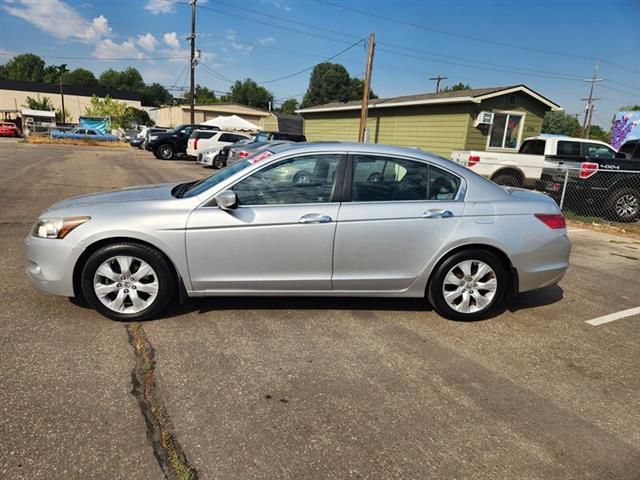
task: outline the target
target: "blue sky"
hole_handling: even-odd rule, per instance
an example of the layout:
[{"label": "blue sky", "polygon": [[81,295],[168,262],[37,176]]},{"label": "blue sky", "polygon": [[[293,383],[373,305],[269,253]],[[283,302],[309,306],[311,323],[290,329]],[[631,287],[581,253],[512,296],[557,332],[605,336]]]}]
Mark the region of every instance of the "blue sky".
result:
[{"label": "blue sky", "polygon": [[[599,76],[607,79],[596,86],[597,106],[593,122],[606,127],[618,106],[640,103],[640,0],[577,1],[502,1],[438,0],[434,1],[250,0],[199,0],[197,23],[203,65],[197,68],[197,82],[224,93],[232,80],[250,77],[263,84],[281,101],[293,95],[300,100],[308,84],[309,72],[270,82],[305,69],[340,52],[374,32],[377,41],[372,88],[381,97],[434,91],[434,83],[427,79],[440,73],[448,76],[443,85],[463,82],[478,87],[525,84],[563,106],[568,113],[583,113],[589,85],[580,79],[591,77],[596,58],[601,59]],[[83,66],[98,74],[108,68],[121,69],[131,64],[140,70],[146,81],[179,86],[187,85],[188,31],[190,27],[190,7],[181,0],[65,0],[1,0],[0,27],[0,60],[5,63],[13,53],[34,52],[50,63],[66,63],[72,68]],[[363,76],[366,49],[363,41],[331,61],[344,64],[353,76]]]}]

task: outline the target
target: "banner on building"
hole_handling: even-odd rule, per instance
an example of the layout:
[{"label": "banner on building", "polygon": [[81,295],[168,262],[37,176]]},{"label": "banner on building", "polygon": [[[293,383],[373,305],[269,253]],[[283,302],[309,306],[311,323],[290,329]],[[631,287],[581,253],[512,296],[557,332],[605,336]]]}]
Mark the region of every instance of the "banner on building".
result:
[{"label": "banner on building", "polygon": [[615,113],[611,134],[611,144],[615,149],[619,149],[626,141],[634,139],[640,139],[640,111],[623,111]]}]

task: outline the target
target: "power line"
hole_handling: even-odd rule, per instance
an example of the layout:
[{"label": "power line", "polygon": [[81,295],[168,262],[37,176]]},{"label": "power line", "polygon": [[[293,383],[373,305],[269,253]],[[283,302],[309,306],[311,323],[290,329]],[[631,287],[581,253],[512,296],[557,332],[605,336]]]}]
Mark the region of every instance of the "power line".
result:
[{"label": "power line", "polygon": [[[327,4],[345,10],[352,11],[359,14],[392,22],[424,30],[451,36],[499,46],[552,55],[588,60],[597,60],[597,58],[547,50],[531,47],[492,40],[459,33],[422,25],[407,21],[381,15],[347,6],[342,4],[338,4],[328,0],[317,0],[318,2]],[[612,62],[602,61],[602,62],[614,67],[636,74],[639,72],[616,64]]]}]

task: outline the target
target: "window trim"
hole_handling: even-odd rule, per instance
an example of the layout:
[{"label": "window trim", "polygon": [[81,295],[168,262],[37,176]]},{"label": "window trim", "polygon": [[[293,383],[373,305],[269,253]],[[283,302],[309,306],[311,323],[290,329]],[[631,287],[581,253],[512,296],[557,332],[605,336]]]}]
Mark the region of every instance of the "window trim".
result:
[{"label": "window trim", "polygon": [[[486,151],[502,151],[517,152],[521,144],[526,116],[526,112],[511,110],[491,110],[494,115],[494,120],[491,125],[487,136],[486,147],[485,146]],[[515,148],[507,147],[491,147],[490,144],[492,132],[495,124],[495,114],[516,115],[521,116],[521,121],[518,129],[517,144]],[[502,145],[504,145],[507,130],[505,130],[502,141]],[[508,116],[507,121],[508,123]]]},{"label": "window trim", "polygon": [[[349,152],[347,156],[347,162],[342,191],[342,202],[355,205],[380,204],[394,204],[431,202],[435,203],[450,202],[464,202],[466,194],[467,186],[466,179],[457,173],[443,166],[418,158],[399,155],[389,155],[365,152]],[[428,168],[435,167],[448,173],[459,179],[460,183],[458,190],[454,198],[450,200],[433,200],[429,199],[419,200],[387,200],[365,201],[352,201],[352,194],[353,174],[354,166],[353,157],[357,155],[368,155],[380,157],[395,158],[410,161],[420,162],[426,164]]]}]

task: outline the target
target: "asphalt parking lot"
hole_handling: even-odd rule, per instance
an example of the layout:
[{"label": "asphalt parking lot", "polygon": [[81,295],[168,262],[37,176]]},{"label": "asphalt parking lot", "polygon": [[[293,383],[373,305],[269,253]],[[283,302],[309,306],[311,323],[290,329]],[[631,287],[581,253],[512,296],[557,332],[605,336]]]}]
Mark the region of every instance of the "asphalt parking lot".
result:
[{"label": "asphalt parking lot", "polygon": [[[475,323],[450,322],[437,316],[425,302],[411,300],[234,298],[198,299],[172,308],[164,318],[142,324],[155,355],[156,388],[172,424],[175,437],[200,479],[372,479],[376,478],[420,479],[640,479],[640,314],[593,326],[586,321],[640,306],[640,241],[584,230],[570,232],[574,245],[570,270],[559,286],[516,297],[501,316]],[[52,203],[73,195],[134,185],[199,178],[211,172],[188,161],[161,162],[145,152],[130,149],[35,145],[0,141],[1,305],[0,472],[3,478],[49,479],[53,478],[164,479],[157,457],[157,443],[147,435],[147,425],[131,386],[135,357],[124,324],[113,322],[64,298],[45,295],[32,287],[23,272],[22,241],[38,214]]]}]

